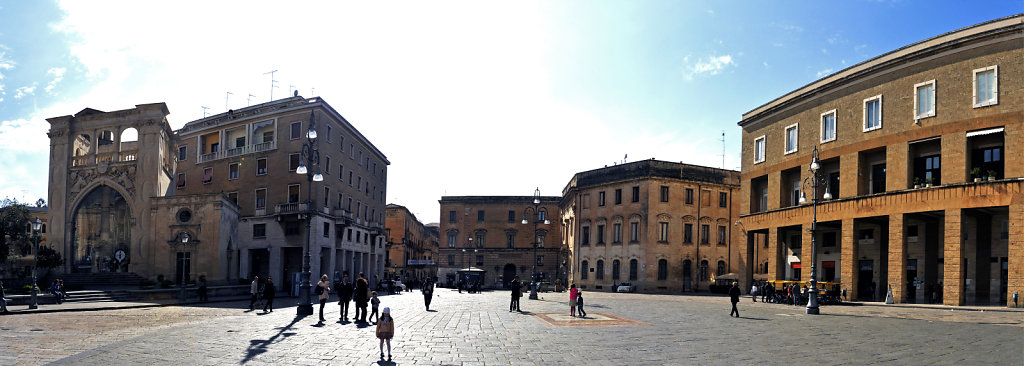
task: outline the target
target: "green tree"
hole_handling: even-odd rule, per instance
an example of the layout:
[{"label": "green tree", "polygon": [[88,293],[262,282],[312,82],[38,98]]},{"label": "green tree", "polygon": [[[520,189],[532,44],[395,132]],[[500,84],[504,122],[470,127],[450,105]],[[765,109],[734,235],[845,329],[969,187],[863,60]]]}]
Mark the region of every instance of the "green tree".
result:
[{"label": "green tree", "polygon": [[0,204],[0,263],[6,262],[13,252],[19,255],[27,255],[31,250],[31,233],[29,223],[29,212],[27,206],[11,199],[4,199]]},{"label": "green tree", "polygon": [[40,246],[38,250],[37,259],[37,267],[45,268],[48,272],[44,276],[48,275],[51,269],[63,265],[63,259],[59,252],[47,246]]}]

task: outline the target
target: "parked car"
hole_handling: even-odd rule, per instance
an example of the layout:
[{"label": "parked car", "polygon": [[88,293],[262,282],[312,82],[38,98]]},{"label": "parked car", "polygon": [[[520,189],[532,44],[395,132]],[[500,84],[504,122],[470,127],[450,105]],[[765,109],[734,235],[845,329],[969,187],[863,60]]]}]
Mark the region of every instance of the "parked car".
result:
[{"label": "parked car", "polygon": [[629,282],[623,282],[617,287],[616,291],[622,293],[631,292],[635,292],[636,288],[636,287]]}]

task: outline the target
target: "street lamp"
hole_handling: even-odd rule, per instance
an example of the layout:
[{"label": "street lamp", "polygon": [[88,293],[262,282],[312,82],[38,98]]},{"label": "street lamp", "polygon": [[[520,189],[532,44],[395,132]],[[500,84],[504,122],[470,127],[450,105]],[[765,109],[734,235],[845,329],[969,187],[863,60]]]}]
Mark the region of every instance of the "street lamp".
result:
[{"label": "street lamp", "polygon": [[183,304],[186,299],[185,284],[185,278],[184,253],[187,246],[188,241],[190,240],[190,235],[186,232],[182,232],[179,236],[179,241],[182,245],[181,253],[178,259],[181,274],[179,288],[180,286],[179,302]]},{"label": "street lamp", "polygon": [[534,191],[533,207],[529,207],[525,208],[521,224],[525,225],[529,223],[528,217],[532,215],[537,215],[536,219],[532,220],[534,225],[533,238],[532,242],[533,250],[533,267],[531,281],[531,290],[529,299],[538,300],[537,289],[538,285],[537,270],[537,259],[538,237],[537,233],[539,223],[547,225],[551,224],[547,217],[545,208],[539,207],[540,203],[540,194],[539,187]]},{"label": "street lamp", "polygon": [[28,309],[38,309],[37,296],[37,282],[36,271],[38,255],[38,250],[40,238],[39,234],[41,229],[42,221],[37,216],[30,226],[32,226],[34,250],[32,272],[31,302]]},{"label": "street lamp", "polygon": [[[816,249],[816,227],[817,223],[816,212],[816,207],[819,200],[817,197],[818,187],[824,187],[825,191],[822,197],[823,200],[830,200],[832,196],[829,191],[829,185],[828,178],[820,171],[819,154],[816,145],[811,154],[812,160],[809,169],[811,176],[805,178],[801,184],[812,187],[812,221],[810,230],[811,236],[811,253],[810,288],[808,291],[808,301],[805,313],[814,315],[819,314],[819,309],[817,297],[818,293],[816,275],[817,254]],[[799,201],[801,204],[806,203],[807,199],[805,193],[802,189]]]},{"label": "street lamp", "polygon": [[299,165],[296,170],[297,174],[306,175],[308,182],[306,215],[306,233],[304,253],[297,315],[313,315],[313,309],[311,297],[310,266],[311,223],[314,214],[312,192],[312,182],[324,181],[319,166],[319,156],[317,134],[315,124],[315,112],[311,110],[309,121],[309,127],[306,135],[307,139],[302,145],[301,158]]}]

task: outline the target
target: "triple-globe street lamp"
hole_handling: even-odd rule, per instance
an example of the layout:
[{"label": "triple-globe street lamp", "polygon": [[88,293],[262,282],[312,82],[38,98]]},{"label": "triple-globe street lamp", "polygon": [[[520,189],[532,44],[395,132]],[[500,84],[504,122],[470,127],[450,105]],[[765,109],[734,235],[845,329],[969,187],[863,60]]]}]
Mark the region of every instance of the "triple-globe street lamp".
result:
[{"label": "triple-globe street lamp", "polygon": [[[537,288],[538,288],[537,259],[537,249],[539,244],[538,229],[538,225],[542,223],[546,225],[550,224],[547,215],[546,208],[540,206],[540,192],[538,186],[534,193],[533,206],[524,208],[523,218],[521,224],[525,225],[532,221],[534,225],[532,245],[533,247],[533,265],[531,285],[531,290],[529,299],[538,300]],[[537,215],[535,219],[529,220],[533,215]]]},{"label": "triple-globe street lamp", "polygon": [[320,171],[319,162],[320,158],[318,148],[318,143],[315,122],[315,111],[311,111],[306,139],[302,146],[301,157],[296,173],[302,175],[306,175],[308,182],[305,221],[306,219],[306,232],[302,271],[297,315],[313,315],[313,309],[311,297],[310,268],[311,223],[314,216],[313,194],[312,183],[323,181],[323,176]]},{"label": "triple-globe street lamp", "polygon": [[37,280],[36,271],[40,236],[40,232],[42,224],[41,220],[38,217],[33,220],[31,225],[32,229],[33,237],[34,255],[33,255],[32,278],[31,301],[28,309],[38,309],[37,296]]},{"label": "triple-globe street lamp", "polygon": [[179,233],[179,242],[182,246],[181,253],[178,259],[178,264],[181,273],[179,278],[180,282],[179,287],[179,299],[180,303],[184,303],[186,299],[186,268],[184,264],[185,259],[184,254],[186,251],[188,243],[190,239],[190,235],[186,232]]},{"label": "triple-globe street lamp", "polygon": [[[820,171],[819,154],[816,145],[811,154],[812,159],[808,170],[811,175],[805,178],[802,183],[805,186],[809,186],[812,190],[812,196],[811,200],[812,208],[812,221],[810,230],[811,236],[811,259],[810,280],[808,292],[808,301],[805,313],[814,315],[819,314],[818,298],[818,292],[816,274],[817,253],[816,248],[816,227],[817,223],[816,212],[816,207],[819,201],[818,194],[818,187],[824,187],[825,192],[822,196],[821,200],[830,200],[832,196],[829,191],[829,186],[828,177]],[[807,202],[806,194],[801,189],[801,195],[798,202],[802,204]]]}]

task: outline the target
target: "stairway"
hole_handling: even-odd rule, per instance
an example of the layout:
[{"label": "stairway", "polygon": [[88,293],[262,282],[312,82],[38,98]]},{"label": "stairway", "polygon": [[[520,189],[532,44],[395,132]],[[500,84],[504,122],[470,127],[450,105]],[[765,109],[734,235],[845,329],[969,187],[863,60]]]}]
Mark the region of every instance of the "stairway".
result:
[{"label": "stairway", "polygon": [[56,278],[63,279],[66,288],[75,287],[79,287],[85,289],[101,287],[124,286],[138,287],[141,281],[145,278],[134,273],[126,272],[100,272],[96,273],[74,273],[57,275]]},{"label": "stairway", "polygon": [[63,301],[67,303],[94,302],[114,302],[131,301],[132,299],[131,294],[125,290],[111,290],[107,291],[93,290],[84,290],[80,291],[68,291],[68,297]]}]

